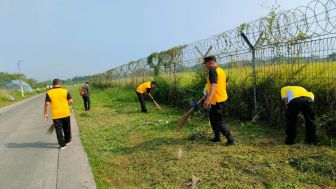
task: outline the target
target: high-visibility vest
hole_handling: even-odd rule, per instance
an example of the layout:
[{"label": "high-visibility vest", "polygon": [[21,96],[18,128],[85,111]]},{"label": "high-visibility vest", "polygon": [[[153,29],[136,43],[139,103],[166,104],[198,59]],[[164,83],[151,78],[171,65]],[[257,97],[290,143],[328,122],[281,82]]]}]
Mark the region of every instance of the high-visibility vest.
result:
[{"label": "high-visibility vest", "polygon": [[136,92],[137,90],[137,92],[142,94],[147,92],[147,89],[151,88],[151,82],[146,82],[138,86]]},{"label": "high-visibility vest", "polygon": [[298,86],[286,86],[281,89],[281,98],[287,98],[289,103],[292,100],[296,98],[303,97],[307,97],[313,100],[314,102],[314,94],[312,92],[308,92],[305,88]]},{"label": "high-visibility vest", "polygon": [[[216,70],[218,78],[217,77],[217,82],[215,90],[215,94],[213,96],[211,100],[210,98],[210,104],[215,105],[218,103],[227,101],[228,97],[226,89],[227,83],[226,85],[227,78],[226,74],[224,70],[218,67],[217,66]],[[210,92],[211,84],[209,78],[207,79],[206,90],[208,92]]]},{"label": "high-visibility vest", "polygon": [[68,91],[66,89],[60,88],[56,88],[49,90],[47,93],[51,101],[51,109],[52,119],[58,119],[70,116],[70,110],[67,98]]}]

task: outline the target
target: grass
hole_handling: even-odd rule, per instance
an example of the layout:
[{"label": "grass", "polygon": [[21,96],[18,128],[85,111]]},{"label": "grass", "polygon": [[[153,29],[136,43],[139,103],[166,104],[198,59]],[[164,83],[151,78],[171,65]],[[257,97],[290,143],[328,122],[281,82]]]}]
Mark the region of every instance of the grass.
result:
[{"label": "grass", "polygon": [[[23,93],[26,95],[23,97],[21,96],[21,92],[16,90],[8,90],[0,89],[0,107],[3,107],[14,103],[31,97],[35,94],[33,93]],[[10,99],[13,98],[15,99]]]},{"label": "grass", "polygon": [[77,90],[72,92],[75,102],[74,107],[80,130],[81,139],[87,153],[89,160],[98,188],[186,188],[193,174],[199,178],[198,187],[203,188],[336,188],[336,151],[334,146],[311,146],[303,144],[302,129],[298,139],[299,144],[291,146],[282,145],[284,134],[282,130],[250,123],[229,120],[232,132],[238,141],[238,145],[224,148],[223,143],[215,144],[208,142],[208,138],[212,137],[210,126],[202,113],[196,113],[187,123],[181,132],[175,132],[175,124],[182,114],[183,110],[165,106],[162,112],[156,110],[153,104],[147,101],[147,105],[150,113],[142,114],[134,92],[130,90],[113,88],[104,90],[92,90],[92,110],[88,112],[83,111],[82,101]]}]

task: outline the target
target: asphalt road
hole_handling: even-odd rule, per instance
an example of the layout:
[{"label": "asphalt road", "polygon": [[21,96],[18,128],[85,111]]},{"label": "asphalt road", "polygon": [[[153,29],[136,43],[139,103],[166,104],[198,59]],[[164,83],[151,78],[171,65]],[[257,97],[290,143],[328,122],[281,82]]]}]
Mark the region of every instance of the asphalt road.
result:
[{"label": "asphalt road", "polygon": [[73,115],[71,121],[72,127],[72,142],[69,147],[63,150],[59,150],[55,134],[55,132],[51,135],[46,134],[47,129],[52,122],[45,123],[43,119],[43,109],[44,95],[40,95],[19,103],[0,109],[0,188],[28,189],[67,188],[95,188],[95,183],[93,177],[87,158],[80,141],[77,124]]}]

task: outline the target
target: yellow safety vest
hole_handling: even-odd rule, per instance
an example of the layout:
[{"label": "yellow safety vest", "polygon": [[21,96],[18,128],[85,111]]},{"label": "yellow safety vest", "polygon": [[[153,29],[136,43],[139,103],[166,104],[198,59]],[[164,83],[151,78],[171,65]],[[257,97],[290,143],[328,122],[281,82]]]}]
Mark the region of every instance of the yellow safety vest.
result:
[{"label": "yellow safety vest", "polygon": [[287,98],[289,103],[293,99],[301,97],[306,97],[311,98],[314,102],[314,94],[312,92],[308,92],[305,88],[298,86],[286,86],[281,89],[281,98]]},{"label": "yellow safety vest", "polygon": [[138,86],[136,91],[142,94],[147,92],[147,89],[150,88],[151,88],[151,82],[146,82]]},{"label": "yellow safety vest", "polygon": [[[210,104],[215,105],[218,103],[227,101],[228,97],[226,89],[227,84],[226,83],[227,78],[226,74],[224,70],[218,67],[217,66],[216,70],[218,78],[217,81],[215,93],[212,98],[211,100],[210,98]],[[207,79],[206,90],[208,92],[210,92],[211,84],[209,78]]]},{"label": "yellow safety vest", "polygon": [[70,110],[67,98],[68,91],[66,89],[60,88],[56,88],[49,90],[47,93],[51,101],[51,109],[52,119],[57,119],[64,118],[70,116]]}]

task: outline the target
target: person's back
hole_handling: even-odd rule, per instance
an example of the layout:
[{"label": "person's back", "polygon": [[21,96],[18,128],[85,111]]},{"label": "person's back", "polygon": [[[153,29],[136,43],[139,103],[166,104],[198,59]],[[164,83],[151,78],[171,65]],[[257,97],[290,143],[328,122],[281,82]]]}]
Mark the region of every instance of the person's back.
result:
[{"label": "person's back", "polygon": [[85,85],[84,85],[81,90],[81,94],[83,99],[85,111],[91,110],[89,109],[91,108],[90,101],[90,88],[87,81],[86,83],[85,81]]},{"label": "person's back", "polygon": [[85,85],[81,88],[84,90],[84,94],[82,95],[89,96],[90,94],[90,86],[89,88],[88,84]]},{"label": "person's back", "polygon": [[302,113],[305,119],[306,131],[306,142],[310,144],[317,144],[316,134],[315,115],[313,110],[314,96],[313,92],[308,92],[305,88],[298,86],[286,86],[281,89],[281,97],[285,103],[286,109],[286,121],[287,119],[286,127],[286,131],[287,137],[285,143],[291,145],[295,143],[296,134],[297,130],[297,118],[299,113]]},{"label": "person's back", "polygon": [[65,89],[61,88],[61,80],[57,79],[54,79],[53,84],[53,88],[48,91],[46,95],[44,111],[44,117],[45,121],[48,121],[48,109],[50,105],[50,107],[53,121],[54,128],[55,127],[57,139],[61,149],[64,149],[67,145],[67,144],[71,142],[71,129],[70,116],[71,114],[69,106],[73,103],[70,93]]},{"label": "person's back", "polygon": [[63,118],[69,116],[70,116],[70,110],[67,97],[68,95],[68,91],[65,89],[56,87],[48,91],[47,94],[49,97],[51,102],[50,104],[52,116],[53,119]]}]

